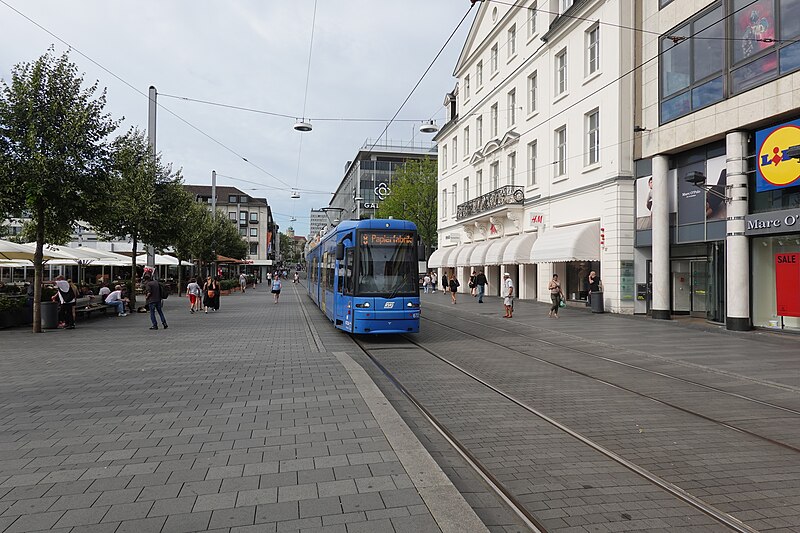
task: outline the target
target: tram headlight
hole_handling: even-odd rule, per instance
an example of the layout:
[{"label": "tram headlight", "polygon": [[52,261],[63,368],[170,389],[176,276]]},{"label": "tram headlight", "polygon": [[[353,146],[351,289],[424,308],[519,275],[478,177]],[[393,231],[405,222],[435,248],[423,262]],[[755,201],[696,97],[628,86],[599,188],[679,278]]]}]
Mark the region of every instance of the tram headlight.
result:
[{"label": "tram headlight", "polygon": [[419,303],[409,302],[407,304],[408,309],[409,308],[419,308]]},{"label": "tram headlight", "polygon": [[365,302],[363,303],[359,303],[355,304],[356,308],[370,308],[371,306],[369,302]]}]

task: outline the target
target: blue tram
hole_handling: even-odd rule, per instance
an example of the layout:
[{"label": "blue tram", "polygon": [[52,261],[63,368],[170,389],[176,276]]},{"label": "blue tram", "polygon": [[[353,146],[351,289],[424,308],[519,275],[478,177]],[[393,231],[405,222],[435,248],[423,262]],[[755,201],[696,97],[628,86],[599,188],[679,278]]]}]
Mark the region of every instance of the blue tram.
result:
[{"label": "blue tram", "polygon": [[372,219],[357,221],[343,221],[321,238],[320,242],[312,248],[307,257],[309,296],[338,329],[357,334],[415,333],[419,331],[420,315],[420,303],[418,277],[418,259],[425,253],[418,244],[416,227],[412,222],[392,219]]}]

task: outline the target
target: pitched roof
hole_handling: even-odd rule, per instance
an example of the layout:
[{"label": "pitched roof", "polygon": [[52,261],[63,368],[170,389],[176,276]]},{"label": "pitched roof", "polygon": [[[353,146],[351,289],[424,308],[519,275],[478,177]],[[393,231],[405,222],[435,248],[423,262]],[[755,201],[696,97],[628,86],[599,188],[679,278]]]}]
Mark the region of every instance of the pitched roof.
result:
[{"label": "pitched roof", "polygon": [[[229,196],[246,196],[248,199],[248,204],[263,205],[268,205],[266,198],[255,198],[240,190],[234,187],[228,186],[216,186],[217,202],[218,205],[231,204],[227,201]],[[210,198],[212,186],[206,185],[196,185],[184,184],[184,188],[192,195]]]}]

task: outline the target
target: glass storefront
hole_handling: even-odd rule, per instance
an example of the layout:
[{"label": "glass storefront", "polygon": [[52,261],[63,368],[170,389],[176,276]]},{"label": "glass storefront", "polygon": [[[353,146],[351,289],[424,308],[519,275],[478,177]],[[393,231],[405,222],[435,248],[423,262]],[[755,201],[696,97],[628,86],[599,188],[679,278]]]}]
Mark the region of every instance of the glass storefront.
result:
[{"label": "glass storefront", "polygon": [[[784,235],[751,238],[752,272],[752,318],[754,327],[762,327],[800,331],[800,317],[778,316],[777,311],[776,258],[776,254],[800,253],[800,233]],[[781,295],[800,300],[800,294],[792,295]]]},{"label": "glass storefront", "polygon": [[591,271],[595,271],[602,281],[602,274],[599,261],[574,261],[565,263],[566,273],[564,287],[564,294],[570,300],[578,301],[587,299],[588,291],[588,276]]}]

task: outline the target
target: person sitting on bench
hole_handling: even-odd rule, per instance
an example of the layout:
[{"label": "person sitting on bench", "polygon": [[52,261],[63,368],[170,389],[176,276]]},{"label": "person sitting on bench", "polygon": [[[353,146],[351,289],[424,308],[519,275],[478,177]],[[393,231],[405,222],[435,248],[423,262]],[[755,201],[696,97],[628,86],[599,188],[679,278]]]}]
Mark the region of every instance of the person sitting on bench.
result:
[{"label": "person sitting on bench", "polygon": [[114,291],[109,293],[105,300],[106,305],[115,307],[119,316],[122,317],[127,316],[127,313],[125,313],[125,304],[129,302],[129,298],[122,298],[122,288],[120,285],[116,285]]}]

